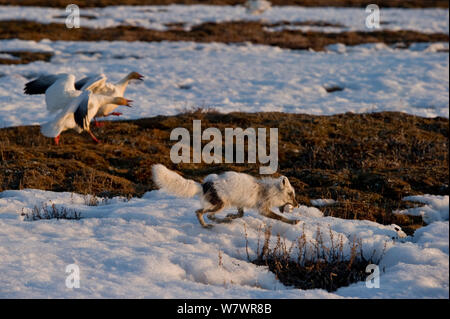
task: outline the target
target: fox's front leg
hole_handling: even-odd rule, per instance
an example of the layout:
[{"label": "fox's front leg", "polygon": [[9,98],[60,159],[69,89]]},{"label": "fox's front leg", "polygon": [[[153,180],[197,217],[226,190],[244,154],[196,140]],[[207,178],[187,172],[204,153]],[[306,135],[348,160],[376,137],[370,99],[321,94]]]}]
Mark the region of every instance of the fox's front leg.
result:
[{"label": "fox's front leg", "polygon": [[265,216],[276,220],[280,220],[286,223],[294,225],[298,224],[301,221],[299,220],[294,220],[288,219],[275,213],[269,209],[264,210],[260,211],[261,214]]},{"label": "fox's front leg", "polygon": [[214,217],[214,214],[219,212],[224,208],[224,204],[222,201],[218,201],[212,206],[213,207],[200,209],[196,211],[197,217],[201,225],[206,228],[212,228],[213,226],[214,225],[204,223],[203,214],[208,213],[208,218],[215,221],[220,222],[228,222],[225,220],[218,219]]},{"label": "fox's front leg", "polygon": [[224,203],[221,201],[219,201],[211,208],[204,211],[208,213],[207,218],[218,223],[226,223],[231,222],[232,219],[227,217],[225,218],[219,218],[215,217],[215,214],[220,212],[224,207]]}]

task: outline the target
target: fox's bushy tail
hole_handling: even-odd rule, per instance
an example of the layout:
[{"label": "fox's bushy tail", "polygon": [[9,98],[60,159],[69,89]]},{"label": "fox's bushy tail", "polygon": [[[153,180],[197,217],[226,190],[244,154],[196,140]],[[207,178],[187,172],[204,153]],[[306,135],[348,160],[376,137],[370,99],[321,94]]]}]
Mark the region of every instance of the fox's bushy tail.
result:
[{"label": "fox's bushy tail", "polygon": [[202,192],[202,188],[200,184],[192,180],[184,178],[175,172],[170,170],[161,164],[156,164],[152,166],[152,171],[153,179],[154,183],[164,191],[173,195],[184,197],[193,197],[198,194]]}]

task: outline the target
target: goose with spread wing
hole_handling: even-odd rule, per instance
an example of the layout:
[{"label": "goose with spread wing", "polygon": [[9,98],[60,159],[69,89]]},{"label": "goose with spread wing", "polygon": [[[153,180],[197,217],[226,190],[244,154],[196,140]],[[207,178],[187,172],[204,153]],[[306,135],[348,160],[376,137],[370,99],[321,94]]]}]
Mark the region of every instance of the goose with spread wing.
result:
[{"label": "goose with spread wing", "polygon": [[75,76],[71,74],[61,73],[63,74],[47,75],[41,76],[36,79],[25,84],[24,93],[28,95],[45,94],[46,109],[53,113],[63,109],[75,98],[79,96],[84,89],[88,89],[92,91],[96,90],[100,86],[104,86],[106,82],[106,77],[102,74],[91,78],[76,90],[75,85]]},{"label": "goose with spread wing", "polygon": [[[79,96],[81,90],[88,88],[95,94],[100,94],[113,97],[123,97],[126,89],[131,80],[143,80],[143,76],[137,72],[132,72],[116,83],[112,83],[106,82],[107,78],[104,74],[89,76],[75,82],[75,78],[67,80],[68,74],[46,75],[29,82],[25,84],[24,93],[29,95],[40,94],[45,94],[47,109],[51,112],[55,112],[64,109],[73,98]],[[96,126],[101,126],[96,120],[96,118],[114,115],[119,117],[123,113],[114,112],[118,105],[110,103],[101,106],[93,118]]]},{"label": "goose with spread wing", "polygon": [[100,94],[96,94],[92,92],[97,87],[103,85],[106,80],[105,76],[99,76],[95,79],[91,80],[82,86],[80,91],[75,89],[75,77],[71,74],[58,74],[56,79],[49,79],[55,81],[45,90],[46,96],[60,96],[64,101],[60,102],[66,105],[56,114],[54,118],[41,126],[41,132],[44,136],[54,138],[58,146],[60,135],[64,130],[73,129],[80,133],[84,131],[88,132],[94,141],[98,143],[99,141],[90,130],[90,122],[97,113],[100,107],[107,104],[122,105],[130,106],[131,101],[121,97],[113,97]]},{"label": "goose with spread wing", "polygon": [[[116,96],[123,97],[125,93],[126,89],[128,85],[131,80],[136,80],[143,81],[143,76],[137,72],[130,72],[129,74],[116,83],[112,83],[106,82],[102,85],[97,86],[91,91],[96,94],[101,94],[109,96]],[[94,122],[96,126],[103,126],[95,120],[96,118],[103,117],[112,116],[110,115],[119,116],[123,113],[113,111],[118,107],[114,104],[107,104],[100,107],[97,113],[94,118]],[[75,88],[78,89],[82,87],[87,83],[91,83],[93,79],[97,78],[99,76],[90,76],[92,77],[87,77],[80,80],[75,83]]]}]

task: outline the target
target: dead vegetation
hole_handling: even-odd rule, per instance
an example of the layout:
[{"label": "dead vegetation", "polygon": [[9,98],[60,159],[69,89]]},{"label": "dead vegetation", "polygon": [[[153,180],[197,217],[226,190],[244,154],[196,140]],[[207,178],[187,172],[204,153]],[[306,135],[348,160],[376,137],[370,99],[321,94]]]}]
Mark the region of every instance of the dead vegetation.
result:
[{"label": "dead vegetation", "polygon": [[[344,237],[340,234],[337,239],[331,230],[329,230],[330,244],[325,244],[321,228],[317,228],[313,241],[307,241],[304,230],[293,244],[287,245],[286,240],[277,234],[275,246],[270,247],[272,232],[269,226],[264,231],[264,240],[261,250],[259,239],[258,244],[257,258],[250,261],[259,266],[265,266],[274,273],[277,279],[285,285],[301,289],[325,289],[329,292],[333,292],[340,288],[367,279],[366,267],[370,264],[378,265],[384,255],[383,251],[376,257],[376,250],[369,256],[364,256],[362,242],[356,238],[344,245]],[[345,252],[347,247],[350,252],[348,256]]]},{"label": "dead vegetation", "polygon": [[332,198],[338,203],[320,208],[326,215],[350,219],[366,219],[386,224],[397,223],[409,234],[422,225],[422,218],[392,214],[393,210],[411,207],[415,204],[401,200],[404,196],[418,194],[448,194],[448,142],[449,120],[444,118],[424,118],[400,113],[342,114],[330,116],[316,116],[301,114],[271,113],[224,113],[197,111],[173,116],[160,116],[130,121],[107,122],[107,126],[92,129],[103,142],[100,146],[93,144],[88,136],[70,132],[63,133],[59,147],[51,140],[40,135],[38,126],[25,126],[0,129],[0,190],[33,188],[56,191],[67,191],[104,197],[121,196],[140,196],[145,192],[155,188],[151,180],[151,164],[161,163],[179,172],[185,176],[199,181],[208,174],[232,170],[258,175],[259,164],[173,164],[170,159],[170,149],[176,142],[169,139],[170,133],[175,127],[185,127],[192,133],[192,119],[202,119],[202,128],[217,127],[223,134],[225,127],[279,128],[279,173],[288,177],[295,188],[298,202],[305,205],[311,205],[310,199],[323,198]]},{"label": "dead vegetation", "polygon": [[[114,5],[159,5],[182,4],[205,4],[205,0],[153,0],[150,2],[147,0],[79,0],[75,3],[81,7],[102,7]],[[368,2],[364,0],[271,0],[272,5],[276,6],[283,5],[315,6],[354,7],[363,7],[367,6]],[[369,3],[377,4],[381,7],[395,7],[416,8],[435,7],[448,8],[448,1],[442,0],[374,0]],[[44,6],[55,7],[64,7],[74,2],[71,0],[9,0],[0,0],[0,5]],[[208,0],[206,4],[213,5],[242,5],[247,0]]]},{"label": "dead vegetation", "polygon": [[0,64],[26,64],[37,61],[42,61],[49,62],[54,54],[50,52],[42,52],[20,51],[0,51],[0,54],[7,54],[11,56],[11,58],[4,58],[0,57]]},{"label": "dead vegetation", "polygon": [[99,29],[84,28],[74,29],[69,29],[63,24],[54,23],[46,24],[31,21],[12,20],[8,21],[0,21],[0,39],[19,39],[39,41],[43,39],[74,41],[144,41],[148,42],[171,41],[181,41],[235,43],[250,42],[256,44],[261,44],[301,50],[312,49],[316,51],[321,51],[328,45],[339,43],[347,45],[355,45],[369,43],[383,42],[387,44],[403,43],[404,48],[415,42],[448,42],[450,37],[446,34],[434,33],[425,33],[404,30],[396,31],[383,31],[361,32],[351,31],[335,33],[328,33],[313,31],[304,32],[299,30],[266,31],[267,24],[256,21],[213,23],[205,23],[195,26],[189,31],[182,30],[178,27],[165,31],[152,30],[133,26],[121,26]]},{"label": "dead vegetation", "polygon": [[81,213],[80,213],[73,209],[69,209],[65,207],[57,207],[54,203],[50,206],[43,202],[40,206],[34,206],[30,212],[26,212],[22,211],[22,215],[25,221],[30,221],[55,219],[60,220],[60,219],[73,220],[77,220],[81,219]]}]

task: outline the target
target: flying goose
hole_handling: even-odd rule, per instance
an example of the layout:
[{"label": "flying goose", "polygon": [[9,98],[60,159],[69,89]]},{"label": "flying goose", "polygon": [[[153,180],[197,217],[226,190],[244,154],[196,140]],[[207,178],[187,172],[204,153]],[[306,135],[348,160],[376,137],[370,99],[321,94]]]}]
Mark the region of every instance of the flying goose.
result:
[{"label": "flying goose", "polygon": [[[131,72],[126,76],[115,84],[106,82],[102,85],[97,86],[91,90],[96,94],[101,94],[109,96],[114,96],[123,97],[123,96],[128,85],[131,80],[138,80],[143,81],[143,76],[137,72]],[[100,107],[97,113],[94,118],[95,126],[103,126],[96,121],[96,118],[110,116],[112,115],[119,116],[123,113],[115,112],[114,111],[118,106],[114,104],[107,104]],[[98,77],[98,75],[84,78],[80,80],[75,83],[75,88],[78,89],[82,87],[87,83],[91,83],[94,79]]]},{"label": "flying goose", "polygon": [[103,85],[106,80],[105,76],[100,76],[87,82],[80,90],[75,90],[75,77],[71,74],[58,74],[56,78],[48,79],[42,79],[29,86],[34,91],[42,90],[37,87],[47,85],[49,81],[54,81],[50,86],[45,89],[46,97],[49,96],[51,102],[56,95],[64,99],[65,106],[58,112],[54,118],[41,126],[41,132],[44,136],[53,138],[58,146],[61,132],[70,129],[75,129],[79,134],[83,131],[87,131],[95,142],[100,142],[90,130],[90,122],[97,113],[100,107],[107,104],[124,105],[129,106],[132,101],[121,97],[113,97],[94,93],[91,91],[99,86]]},{"label": "flying goose", "polygon": [[30,95],[41,94],[45,94],[46,108],[51,112],[55,112],[62,109],[70,102],[81,94],[81,90],[88,88],[93,91],[98,86],[103,86],[106,81],[106,77],[104,75],[100,75],[85,82],[83,86],[78,89],[75,88],[75,75],[63,73],[62,74],[50,75],[45,75],[38,78],[25,84],[24,93]]},{"label": "flying goose", "polygon": [[[113,97],[123,97],[129,81],[135,79],[143,81],[143,76],[136,72],[131,72],[121,80],[115,84],[106,82],[106,76],[102,74],[86,77],[76,82],[74,76],[66,74],[46,75],[29,82],[25,84],[24,93],[30,95],[41,94],[45,94],[47,110],[54,112],[64,109],[67,104],[71,102],[74,97],[78,97],[83,89],[89,88],[93,93],[105,95]],[[94,118],[96,126],[101,126],[95,119],[97,117],[103,117],[112,115],[119,116],[123,113],[113,112],[118,106],[115,104],[107,104],[101,106]],[[66,78],[70,76],[69,80]]]}]

